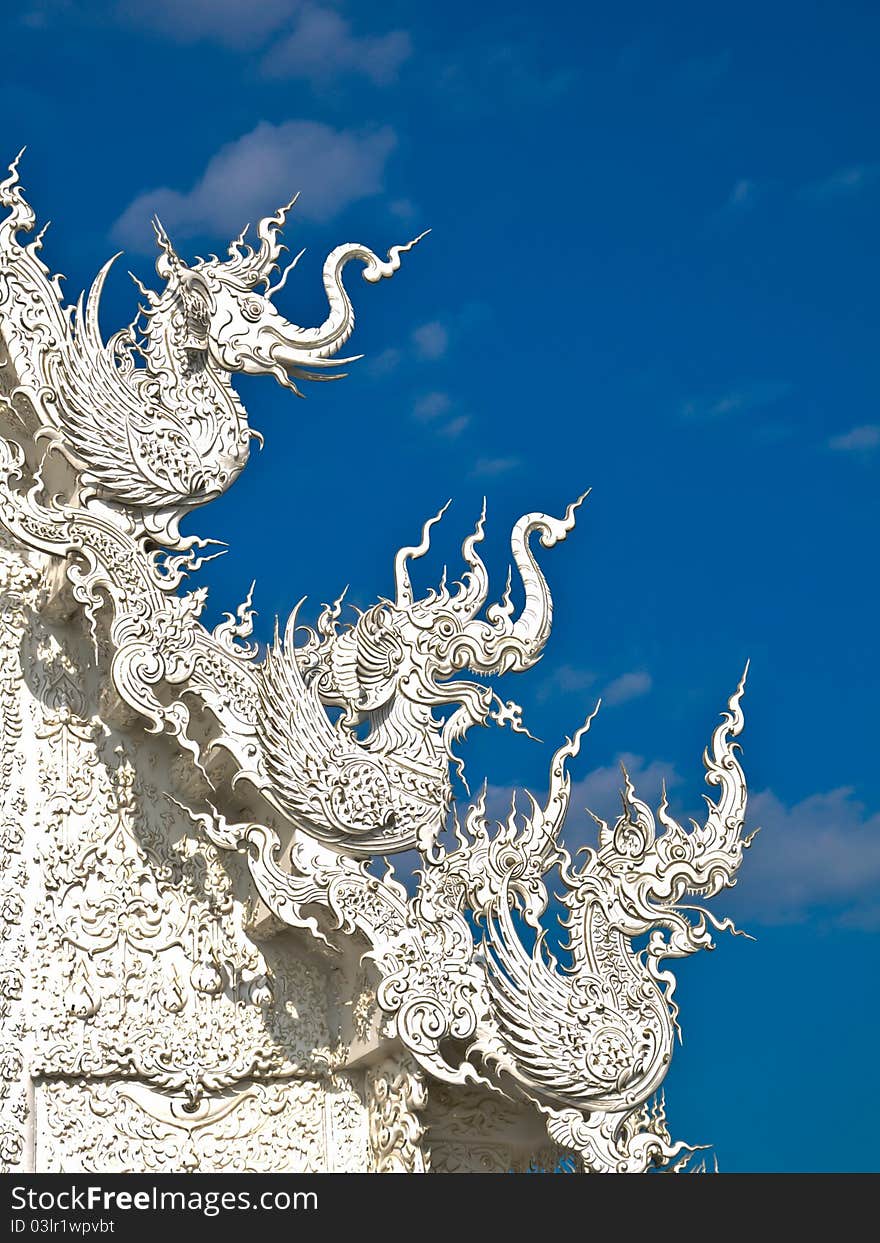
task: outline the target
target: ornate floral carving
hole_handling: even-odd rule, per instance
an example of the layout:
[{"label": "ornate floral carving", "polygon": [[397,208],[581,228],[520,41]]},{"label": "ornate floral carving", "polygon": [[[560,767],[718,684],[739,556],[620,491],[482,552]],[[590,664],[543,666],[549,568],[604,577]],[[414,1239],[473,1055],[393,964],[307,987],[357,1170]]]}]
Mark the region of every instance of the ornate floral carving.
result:
[{"label": "ornate floral carving", "polygon": [[[98,1083],[80,1079],[71,1081],[47,1081],[40,1085],[37,1105],[43,1149],[37,1152],[40,1168],[50,1172],[236,1172],[343,1172],[353,1158],[363,1160],[363,1152],[343,1133],[346,1123],[339,1120],[346,1103],[360,1103],[356,1091],[347,1084],[328,1092],[324,1083],[316,1080],[246,1083],[201,1100],[194,1108],[186,1096],[171,1096],[129,1081],[112,1080]],[[349,1130],[365,1129],[361,1110]]]},{"label": "ornate floral carving", "polygon": [[425,1173],[430,1167],[430,1155],[421,1143],[424,1128],[418,1116],[427,1103],[427,1090],[424,1073],[408,1059],[387,1059],[368,1073],[367,1087],[371,1097],[370,1124],[370,1139],[375,1173]]},{"label": "ornate floral carving", "polygon": [[25,917],[32,903],[32,882],[29,847],[24,835],[28,809],[25,776],[27,758],[22,743],[22,673],[19,648],[27,625],[27,612],[37,596],[39,571],[0,538],[0,1170],[8,1171],[20,1165],[25,1154],[29,1116],[28,1077],[25,1056],[27,1036],[25,994]]},{"label": "ornate floral carving", "polygon": [[[321,983],[302,961],[278,956],[276,944],[269,951],[273,966],[244,932],[244,904],[234,885],[235,860],[227,867],[215,847],[195,837],[190,819],[140,775],[157,755],[149,745],[138,749],[137,769],[125,746],[94,717],[87,718],[84,690],[73,681],[74,658],[50,636],[39,644],[31,665],[38,699],[37,737],[46,745],[39,780],[48,823],[42,866],[46,895],[40,917],[38,945],[46,974],[40,992],[44,1008],[35,1068],[39,1073],[131,1075],[168,1087],[183,1087],[194,1098],[253,1074],[286,1075],[329,1068],[334,1056],[320,1018],[324,1005]],[[161,1015],[162,1040],[152,1038]],[[62,988],[50,986],[60,973]]]}]

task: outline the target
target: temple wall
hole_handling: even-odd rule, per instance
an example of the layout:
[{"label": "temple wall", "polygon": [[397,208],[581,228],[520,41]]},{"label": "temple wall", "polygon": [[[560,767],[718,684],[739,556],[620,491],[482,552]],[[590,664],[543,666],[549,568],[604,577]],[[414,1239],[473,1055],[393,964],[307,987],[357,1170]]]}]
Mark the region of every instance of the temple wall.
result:
[{"label": "temple wall", "polygon": [[303,935],[263,920],[242,860],[207,843],[184,809],[169,740],[150,737],[138,721],[125,729],[105,719],[106,682],[80,614],[52,621],[44,567],[8,547],[0,548],[0,956],[0,1110],[0,1160],[6,1170],[362,1170],[371,1168],[367,1069],[345,1069],[349,1048],[341,1037],[340,1008],[354,1003],[339,990],[349,974],[320,957]]}]

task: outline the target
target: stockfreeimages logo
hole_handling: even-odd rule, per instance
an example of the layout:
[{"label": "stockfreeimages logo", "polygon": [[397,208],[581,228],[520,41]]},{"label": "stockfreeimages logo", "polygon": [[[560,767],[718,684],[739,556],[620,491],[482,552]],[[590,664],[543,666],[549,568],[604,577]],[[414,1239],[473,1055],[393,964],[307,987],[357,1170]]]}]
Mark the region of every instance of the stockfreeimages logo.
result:
[{"label": "stockfreeimages logo", "polygon": [[[206,1217],[216,1217],[222,1213],[260,1209],[264,1211],[316,1211],[318,1206],[317,1192],[266,1191],[253,1196],[247,1191],[168,1191],[153,1187],[139,1191],[109,1190],[99,1185],[71,1186],[58,1191],[40,1190],[14,1185],[11,1190],[11,1206],[14,1212],[26,1211],[32,1214],[47,1213],[65,1216],[78,1213],[109,1214],[133,1212],[179,1212],[198,1213]],[[96,1222],[71,1223],[67,1223],[68,1229],[88,1234],[103,1227]],[[26,1219],[13,1219],[12,1233],[20,1233],[33,1228]],[[112,1223],[104,1223],[105,1228],[112,1228]]]}]

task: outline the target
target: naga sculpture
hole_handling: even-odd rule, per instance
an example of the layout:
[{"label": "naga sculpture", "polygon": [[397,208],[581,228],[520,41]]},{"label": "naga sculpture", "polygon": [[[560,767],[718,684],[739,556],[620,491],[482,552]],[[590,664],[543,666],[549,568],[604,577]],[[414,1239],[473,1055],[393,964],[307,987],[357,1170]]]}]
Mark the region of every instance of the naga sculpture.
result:
[{"label": "naga sculpture", "polygon": [[[521,709],[481,679],[529,669],[541,658],[550,635],[553,601],[531,541],[550,548],[571,533],[583,495],[560,518],[529,512],[513,528],[510,551],[526,597],[517,615],[510,580],[495,603],[480,552],[486,508],[462,546],[463,576],[417,599],[408,563],[429,553],[433,517],[394,562],[394,593],[342,625],[340,600],[323,608],[312,627],[299,623],[300,603],[265,654],[253,643],[251,597],[211,632],[201,623],[205,590],[180,591],[184,576],[199,569],[208,541],[179,534],[181,516],[225,491],[245,466],[252,432],[230,377],[237,372],[270,375],[297,394],[297,381],[335,378],[355,317],[341,278],[346,263],[357,258],[369,283],[393,275],[418,238],[381,259],[361,244],[338,246],[323,265],[330,313],[320,328],[302,329],[281,316],[272,303],[300,256],[272,283],[283,248],[279,237],[293,202],[258,224],[256,249],[239,237],[226,258],[184,263],[157,221],[159,295],[139,287],[146,302],[134,323],[103,342],[97,314],[109,263],[74,307],[65,306],[59,281],[39,258],[42,236],[19,183],[17,159],[0,187],[0,422],[0,523],[18,544],[46,557],[86,619],[120,701],[152,731],[174,738],[196,777],[189,815],[216,847],[244,852],[257,890],[271,913],[332,947],[339,935],[362,937],[376,972],[384,1035],[399,1041],[429,1076],[451,1084],[476,1084],[540,1111],[552,1140],[590,1172],[681,1167],[694,1149],[670,1138],[662,1105],[650,1103],[667,1072],[677,1027],[674,981],[665,961],[711,947],[711,930],[736,930],[700,905],[734,883],[745,846],[746,784],[737,756],[744,677],[729,702],[705,759],[708,782],[719,790],[703,824],[686,829],[672,817],[664,794],[656,819],[624,773],[623,810],[613,826],[597,819],[598,840],[576,867],[561,836],[571,797],[570,761],[577,755],[595,713],[552,756],[546,801],[525,792],[502,824],[488,823],[485,791],[458,805],[453,782],[465,775],[456,748],[473,726],[491,722],[525,732]],[[249,784],[267,811],[262,821],[237,821],[220,810],[240,783]],[[568,944],[559,962],[547,946],[554,914],[548,885],[558,882]],[[415,849],[421,865],[411,886],[398,879],[388,858]]]}]

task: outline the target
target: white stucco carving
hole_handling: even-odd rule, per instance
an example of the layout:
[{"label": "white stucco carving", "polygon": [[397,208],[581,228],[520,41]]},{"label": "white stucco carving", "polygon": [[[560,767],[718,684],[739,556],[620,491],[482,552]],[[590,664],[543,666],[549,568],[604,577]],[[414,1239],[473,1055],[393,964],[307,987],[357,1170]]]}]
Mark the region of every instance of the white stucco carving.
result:
[{"label": "white stucco carving", "polygon": [[[502,825],[488,822],[483,794],[457,807],[453,783],[464,776],[459,745],[476,724],[525,729],[521,708],[480,679],[531,668],[543,655],[553,621],[550,590],[533,544],[549,550],[573,529],[583,495],[559,517],[529,512],[514,525],[510,549],[526,602],[515,611],[509,582],[495,603],[480,550],[486,511],[462,545],[462,580],[415,597],[408,565],[429,553],[434,516],[394,561],[395,594],[342,625],[340,599],[305,626],[296,608],[265,654],[253,642],[250,597],[210,632],[202,623],[205,589],[181,590],[212,542],[179,533],[180,517],[229,488],[246,463],[251,431],[230,375],[267,374],[297,392],[297,381],[330,379],[355,318],[341,271],[356,259],[369,283],[394,275],[414,241],[379,258],[363,245],[338,246],[323,267],[329,315],[319,328],[301,329],[273,307],[288,272],[274,282],[289,205],[229,246],[229,257],[186,265],[157,221],[159,293],[139,287],[145,304],[132,325],[103,342],[97,314],[108,265],[73,307],[39,254],[42,242],[14,160],[0,194],[0,654],[2,787],[0,1161],[42,1169],[365,1170],[555,1169],[561,1163],[596,1171],[678,1168],[694,1149],[671,1138],[656,1094],[669,1066],[678,1018],[668,960],[711,946],[711,931],[733,928],[701,905],[734,882],[745,846],[746,783],[737,756],[744,680],[733,693],[704,760],[714,796],[703,824],[681,827],[664,798],[655,816],[624,775],[622,812],[576,865],[563,844],[574,760],[593,716],[553,754],[544,803],[525,791]],[[560,966],[546,945],[550,875],[561,877],[571,962]],[[415,849],[422,860],[410,887],[394,874],[394,855]]]}]

